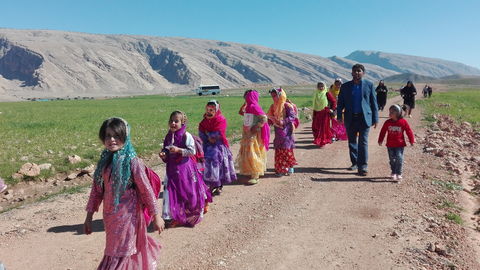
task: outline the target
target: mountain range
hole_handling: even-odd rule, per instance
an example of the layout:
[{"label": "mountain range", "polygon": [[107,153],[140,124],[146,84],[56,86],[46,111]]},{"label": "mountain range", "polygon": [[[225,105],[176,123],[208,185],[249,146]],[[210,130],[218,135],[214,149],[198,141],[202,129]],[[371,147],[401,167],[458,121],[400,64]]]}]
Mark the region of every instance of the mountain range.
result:
[{"label": "mountain range", "polygon": [[282,85],[309,84],[324,80],[330,82],[335,78],[350,79],[351,66],[358,62],[363,63],[367,69],[366,78],[374,81],[403,73],[412,73],[435,78],[459,74],[466,75],[480,75],[480,70],[460,63],[438,59],[371,51],[356,51],[345,57],[334,56],[328,57],[274,49],[261,46],[219,41],[173,37],[162,37],[94,34],[45,30],[21,30],[0,28],[0,97],[19,97],[100,96],[174,93],[190,90],[201,84],[218,84],[223,88],[252,87],[263,85]]}]

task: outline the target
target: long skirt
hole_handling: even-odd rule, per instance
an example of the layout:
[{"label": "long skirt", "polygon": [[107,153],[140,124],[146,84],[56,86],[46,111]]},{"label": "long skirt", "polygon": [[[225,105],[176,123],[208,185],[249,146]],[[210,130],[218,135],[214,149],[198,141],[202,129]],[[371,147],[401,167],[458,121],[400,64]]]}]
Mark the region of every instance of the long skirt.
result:
[{"label": "long skirt", "polygon": [[275,169],[276,173],[280,173],[283,174],[287,173],[289,168],[291,168],[295,165],[297,165],[297,162],[295,158],[293,149],[275,149]]},{"label": "long skirt", "polygon": [[411,108],[409,109],[414,109],[415,107],[415,98],[411,98],[405,99],[404,97],[404,104],[409,106]]},{"label": "long skirt", "polygon": [[251,176],[253,178],[258,178],[259,176],[263,176],[266,170],[266,150],[262,142],[261,136],[260,132],[253,136],[248,132],[244,132],[240,144],[240,149],[235,163],[238,170],[240,174],[245,175]]},{"label": "long skirt", "polygon": [[[134,254],[127,256],[115,256],[105,255],[96,270],[128,270],[132,269],[147,270],[152,270],[156,269],[157,261],[161,247],[154,239],[147,234],[147,226],[141,205],[135,200],[124,200],[129,204],[135,203],[137,206],[129,205],[122,205],[117,213],[104,216],[105,229],[107,239],[106,244],[110,246],[131,246],[126,243],[134,240]],[[124,228],[129,227],[133,225],[136,228],[132,231]],[[121,250],[125,253],[130,253],[129,250]],[[136,197],[136,192],[132,194]],[[125,192],[130,194],[130,191]]]},{"label": "long skirt", "polygon": [[343,125],[345,124],[340,123],[335,119],[331,119],[332,123],[332,127],[331,127],[333,135],[333,137],[337,139],[338,140],[346,140],[348,139],[345,126]]},{"label": "long skirt", "polygon": [[210,145],[204,146],[205,158],[205,167],[203,175],[204,182],[211,188],[219,187],[226,184],[233,182],[237,179],[234,164],[233,157],[231,152],[226,145],[222,144],[216,144],[214,145]]},{"label": "long skirt", "polygon": [[331,119],[328,108],[321,111],[314,111],[312,125],[312,129],[314,138],[313,143],[321,147],[332,142],[333,135],[331,129]]},{"label": "long skirt", "polygon": [[210,191],[204,182],[202,176],[197,168],[194,160],[189,157],[184,157],[180,162],[168,161],[166,171],[166,176],[164,182],[165,185],[163,197],[163,211],[162,218],[169,220],[173,220],[184,226],[192,227],[199,223],[203,218],[205,207],[208,203],[212,201]]}]

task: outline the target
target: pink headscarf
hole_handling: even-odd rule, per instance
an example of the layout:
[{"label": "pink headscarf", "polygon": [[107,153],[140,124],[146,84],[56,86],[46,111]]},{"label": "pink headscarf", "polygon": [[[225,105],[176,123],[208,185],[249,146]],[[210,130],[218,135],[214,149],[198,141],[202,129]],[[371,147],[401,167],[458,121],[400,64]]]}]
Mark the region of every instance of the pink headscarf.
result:
[{"label": "pink headscarf", "polygon": [[215,116],[211,118],[207,118],[205,113],[204,115],[204,119],[200,122],[199,126],[199,130],[202,132],[208,132],[219,131],[224,145],[229,146],[228,140],[227,140],[226,136],[227,122],[220,109],[220,106],[217,101],[214,101],[216,104],[215,108],[216,110]]},{"label": "pink headscarf", "polygon": [[[266,115],[259,104],[258,103],[259,99],[259,95],[257,91],[253,90],[249,90],[245,95],[245,99],[246,103],[245,113],[250,113],[256,115],[261,115],[266,116]],[[265,123],[262,128],[261,133],[261,137],[266,150],[270,149],[269,148],[270,138],[270,129],[268,123]]]}]

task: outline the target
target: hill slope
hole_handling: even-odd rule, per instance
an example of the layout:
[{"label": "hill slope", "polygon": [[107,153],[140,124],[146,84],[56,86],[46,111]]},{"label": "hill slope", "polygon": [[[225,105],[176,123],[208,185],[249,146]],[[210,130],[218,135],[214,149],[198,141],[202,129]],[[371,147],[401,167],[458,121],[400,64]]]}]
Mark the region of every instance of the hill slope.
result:
[{"label": "hill slope", "polygon": [[408,55],[388,53],[376,51],[356,51],[345,57],[346,58],[354,61],[373,64],[391,70],[401,73],[411,73],[438,78],[446,76],[458,74],[469,75],[480,75],[480,69],[475,68],[461,63],[439,59]]},{"label": "hill slope", "polygon": [[260,46],[218,41],[185,38],[120,35],[106,35],[57,31],[0,29],[0,99],[4,100],[8,97],[38,97],[123,95],[170,93],[190,90],[200,84],[217,84],[224,88],[249,87],[267,84],[273,85],[311,84],[323,80],[330,81],[335,78],[350,79],[350,67],[357,62],[366,62],[367,71],[366,78],[374,81],[412,69],[412,73],[437,77],[455,74],[480,74],[480,71],[461,64],[442,60],[410,56],[401,56],[409,59],[408,64],[398,65],[399,55],[379,53],[356,52],[345,58],[335,56],[328,58],[314,55],[278,50]]},{"label": "hill slope", "polygon": [[[306,83],[312,83],[322,80],[330,80],[335,77],[350,78],[350,68],[339,65],[329,59],[318,56],[271,49],[259,46],[217,41],[193,39],[119,35],[103,35],[54,31],[45,31],[0,29],[0,84],[5,89],[19,91],[23,89],[33,90],[37,94],[63,95],[72,94],[119,94],[154,93],[187,90],[199,84],[218,84],[223,87],[236,87],[255,84],[276,84],[280,85]],[[383,69],[367,73],[370,79],[396,74]]]}]

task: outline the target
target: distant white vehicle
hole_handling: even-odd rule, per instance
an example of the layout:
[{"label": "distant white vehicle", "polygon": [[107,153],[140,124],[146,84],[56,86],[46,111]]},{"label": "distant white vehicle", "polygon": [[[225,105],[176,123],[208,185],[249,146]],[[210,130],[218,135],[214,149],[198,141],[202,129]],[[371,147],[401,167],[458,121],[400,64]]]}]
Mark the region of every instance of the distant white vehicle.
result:
[{"label": "distant white vehicle", "polygon": [[220,88],[218,85],[200,85],[197,89],[193,90],[200,96],[205,95],[215,95],[220,94],[221,89]]}]

